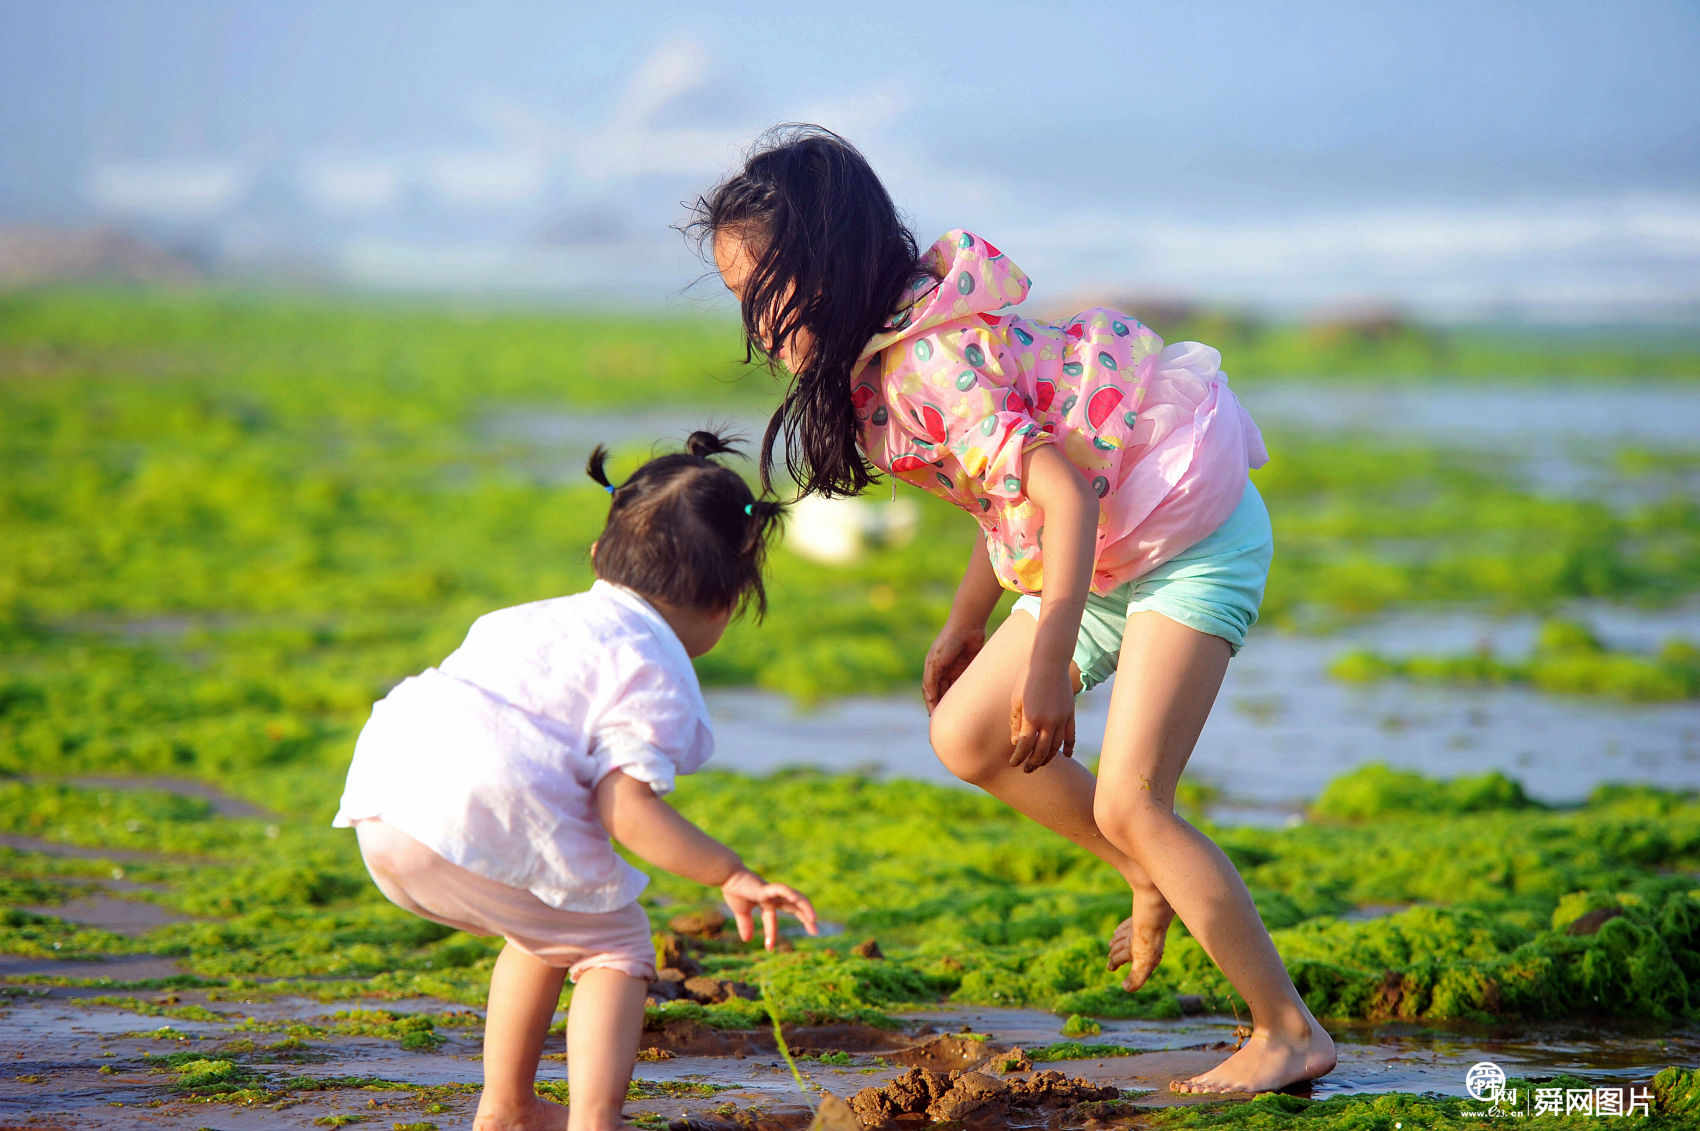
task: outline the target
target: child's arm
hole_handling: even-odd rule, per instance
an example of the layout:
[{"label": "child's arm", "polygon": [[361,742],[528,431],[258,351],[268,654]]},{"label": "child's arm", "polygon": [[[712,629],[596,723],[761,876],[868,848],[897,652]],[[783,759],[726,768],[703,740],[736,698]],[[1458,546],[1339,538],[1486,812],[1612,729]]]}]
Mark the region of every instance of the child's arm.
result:
[{"label": "child's arm", "polygon": [[737,853],[702,831],[654,793],[649,785],[618,770],[605,775],[595,789],[596,808],[605,828],[614,839],[651,864],[698,883],[720,887],[725,901],[733,912],[740,938],[748,942],[753,936],[752,910],[761,908],[766,949],[772,950],[777,939],[777,913],[783,909],[801,920],[810,935],[817,933],[815,912],[807,898],[786,885],[768,882],[747,868]]},{"label": "child's arm", "polygon": [[1011,718],[1012,766],[1020,765],[1030,772],[1048,763],[1064,745],[1073,746],[1073,692],[1069,670],[1092,577],[1099,511],[1098,498],[1079,471],[1052,444],[1034,448],[1025,455],[1023,477],[1029,499],[1043,511],[1044,594],[1027,672],[1017,683]]},{"label": "child's arm", "polygon": [[930,714],[985,644],[987,621],[1003,591],[991,566],[984,539],[977,537],[962,581],[953,600],[949,614],[926,658],[923,677],[923,695]]}]

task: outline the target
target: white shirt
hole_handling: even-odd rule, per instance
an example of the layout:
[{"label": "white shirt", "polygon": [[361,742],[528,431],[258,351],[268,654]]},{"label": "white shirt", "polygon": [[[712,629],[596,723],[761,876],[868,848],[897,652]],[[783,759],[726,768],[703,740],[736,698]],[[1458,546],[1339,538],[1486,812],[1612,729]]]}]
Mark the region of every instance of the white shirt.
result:
[{"label": "white shirt", "polygon": [[501,883],[529,890],[547,904],[571,911],[610,912],[634,900],[649,880],[615,853],[594,806],[594,786],[616,769],[647,783],[659,795],[673,790],[675,775],[694,772],[712,755],[713,739],[696,674],[682,643],[652,606],[629,590],[598,580],[589,591],[491,612],[475,621],[462,645],[437,667],[404,680],[378,703],[360,735],[334,825],[377,816],[459,866]]}]

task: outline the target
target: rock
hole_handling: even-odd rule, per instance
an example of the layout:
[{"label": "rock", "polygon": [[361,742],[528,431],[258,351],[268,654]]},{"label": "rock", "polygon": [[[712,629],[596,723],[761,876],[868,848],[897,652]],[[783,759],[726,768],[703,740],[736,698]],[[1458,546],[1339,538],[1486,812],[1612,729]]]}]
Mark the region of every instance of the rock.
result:
[{"label": "rock", "polygon": [[682,985],[683,993],[692,999],[704,1004],[716,1004],[737,998],[748,1000],[759,1000],[759,989],[748,984],[698,975],[685,979]]},{"label": "rock", "polygon": [[809,1125],[809,1131],[862,1131],[862,1123],[844,1101],[829,1093],[824,1093],[814,1119]]},{"label": "rock", "polygon": [[793,953],[796,949],[794,944],[791,939],[782,935],[776,938],[773,950],[774,953]]},{"label": "rock", "polygon": [[993,1061],[997,1067],[997,1071],[1001,1074],[1029,1071],[1033,1066],[1032,1061],[1019,1046],[1010,1049],[1007,1053],[993,1057]]},{"label": "rock", "polygon": [[722,980],[700,975],[687,978],[682,985],[684,993],[694,1000],[706,1004],[722,1002],[725,998]]},{"label": "rock", "polygon": [[658,973],[657,980],[677,984],[681,984],[695,974],[676,967],[665,967]]},{"label": "rock", "polygon": [[726,916],[716,910],[683,913],[672,918],[669,923],[670,930],[681,935],[703,938],[714,938],[719,936],[727,921]]},{"label": "rock", "polygon": [[1175,1001],[1183,1015],[1198,1015],[1206,1012],[1206,1003],[1201,995],[1189,994],[1175,994]]},{"label": "rock", "polygon": [[658,957],[660,963],[663,967],[676,969],[683,972],[686,977],[702,973],[702,968],[691,954],[689,943],[674,933],[666,933],[661,936]]},{"label": "rock", "polygon": [[649,998],[657,1002],[663,1002],[676,1000],[682,996],[684,991],[680,982],[676,981],[658,979],[649,983],[648,992]]},{"label": "rock", "polygon": [[1606,907],[1595,909],[1584,914],[1570,924],[1566,929],[1567,935],[1579,937],[1592,935],[1597,932],[1604,923],[1623,914],[1620,907]]},{"label": "rock", "polygon": [[870,938],[852,947],[852,953],[857,956],[869,960],[883,960],[884,956],[876,939]]}]

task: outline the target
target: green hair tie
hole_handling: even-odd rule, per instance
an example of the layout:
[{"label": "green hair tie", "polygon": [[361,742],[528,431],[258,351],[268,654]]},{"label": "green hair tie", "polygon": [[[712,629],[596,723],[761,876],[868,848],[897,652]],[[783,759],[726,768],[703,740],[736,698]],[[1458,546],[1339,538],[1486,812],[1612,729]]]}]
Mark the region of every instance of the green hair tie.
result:
[{"label": "green hair tie", "polygon": [[746,516],[753,516],[753,503],[751,504],[746,504],[743,510]]}]

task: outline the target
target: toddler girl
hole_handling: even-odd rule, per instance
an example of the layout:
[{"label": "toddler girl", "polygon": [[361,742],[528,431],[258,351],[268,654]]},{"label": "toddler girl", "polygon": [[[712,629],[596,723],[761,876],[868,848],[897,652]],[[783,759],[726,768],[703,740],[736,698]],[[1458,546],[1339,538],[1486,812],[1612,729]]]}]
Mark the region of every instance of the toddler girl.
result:
[{"label": "toddler girl", "polygon": [[[587,470],[612,495],[607,523],[591,554],[598,579],[587,592],[499,610],[477,619],[465,640],[442,664],[403,681],[377,704],[358,741],[335,825],[355,827],[365,864],[385,897],[414,914],[464,931],[506,937],[492,974],[484,1041],[484,1082],[475,1131],[617,1128],[641,1033],[647,984],[656,975],[650,924],[636,900],[648,879],[614,853],[610,837],[653,865],[720,890],[747,942],[759,909],[767,948],[774,947],[779,910],[794,914],[814,934],[815,911],[798,891],[765,880],[660,799],[712,753],[712,734],[691,660],[715,646],[731,617],[751,604],[765,612],[761,565],[780,507],[755,498],[739,475],[708,458],[734,449],[713,433],[696,432],[683,452],[651,460],[617,488],[605,477],[605,449],[596,448]],[[533,1085],[547,1030],[567,976],[574,981],[567,1031],[570,1110],[538,1099]]]},{"label": "toddler girl", "polygon": [[[982,529],[947,620],[927,658],[923,684],[936,754],[955,772],[1108,861],[1132,887],[1132,912],[1109,943],[1110,968],[1132,964],[1125,986],[1137,990],[1159,963],[1167,927],[1176,912],[1251,1008],[1254,1031],[1244,1047],[1216,1069],[1172,1086],[1181,1091],[1266,1091],[1325,1074],[1336,1062],[1332,1043],[1295,990],[1242,881],[1224,853],[1172,810],[1175,789],[1233,655],[1257,615],[1273,547],[1268,515],[1246,474],[1267,460],[1259,432],[1227,387],[1216,350],[1193,342],[1168,346],[1130,315],[1098,308],[1053,325],[1007,311],[1028,296],[1029,280],[997,247],[966,231],[952,231],[922,253],[864,158],[834,133],[805,125],[770,134],[740,170],[699,201],[692,230],[710,243],[717,269],[740,302],[748,352],[784,362],[794,377],[762,443],[763,484],[771,483],[774,445],[782,439],[786,467],[804,493],[857,494],[884,472],[956,504]],[[1117,673],[1097,781],[1072,758],[1074,693]],[[1003,587],[1024,594],[989,641],[985,626]]]}]

